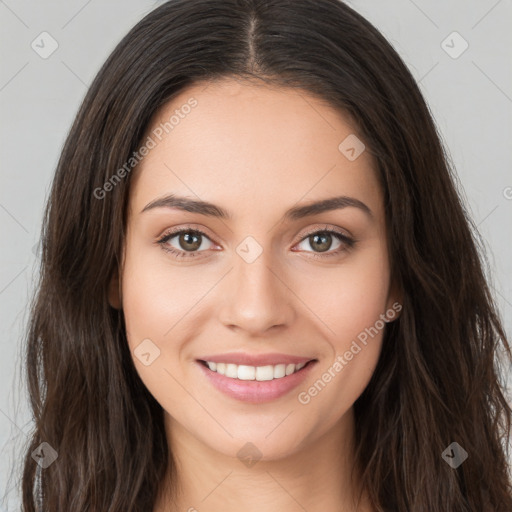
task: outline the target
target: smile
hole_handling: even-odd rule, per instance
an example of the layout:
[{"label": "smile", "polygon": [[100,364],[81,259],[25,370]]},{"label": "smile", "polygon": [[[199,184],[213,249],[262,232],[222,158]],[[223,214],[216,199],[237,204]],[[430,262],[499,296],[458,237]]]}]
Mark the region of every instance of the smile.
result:
[{"label": "smile", "polygon": [[229,363],[218,363],[210,361],[202,361],[210,370],[229,378],[248,381],[254,380],[259,381],[268,381],[283,378],[299,371],[309,363],[268,365],[262,366],[256,366],[240,365]]},{"label": "smile", "polygon": [[240,365],[228,363],[200,360],[196,361],[197,367],[211,385],[223,394],[232,399],[239,401],[256,404],[268,402],[287,395],[301,384],[308,376],[314,367],[319,363],[317,359],[304,362],[260,366]]}]

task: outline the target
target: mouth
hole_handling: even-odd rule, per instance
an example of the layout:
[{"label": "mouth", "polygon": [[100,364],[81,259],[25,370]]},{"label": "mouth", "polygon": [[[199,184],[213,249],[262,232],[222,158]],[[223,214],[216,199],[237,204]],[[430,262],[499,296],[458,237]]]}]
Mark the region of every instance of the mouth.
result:
[{"label": "mouth", "polygon": [[296,363],[292,362],[256,366],[224,362],[220,360],[212,361],[208,358],[196,360],[197,368],[212,386],[229,398],[248,403],[257,404],[272,401],[289,394],[305,380],[318,362],[317,359],[306,359]]},{"label": "mouth", "polygon": [[223,376],[227,378],[246,381],[270,381],[284,378],[300,371],[307,366],[317,361],[315,358],[306,362],[302,362],[297,364],[291,363],[286,364],[282,363],[274,365],[267,365],[257,366],[220,362],[201,360],[197,361],[211,371]]}]

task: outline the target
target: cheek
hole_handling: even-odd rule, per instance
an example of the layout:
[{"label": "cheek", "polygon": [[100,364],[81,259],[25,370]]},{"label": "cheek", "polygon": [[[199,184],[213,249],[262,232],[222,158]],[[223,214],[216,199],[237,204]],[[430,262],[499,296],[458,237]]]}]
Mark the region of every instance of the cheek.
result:
[{"label": "cheek", "polygon": [[164,252],[158,248],[139,247],[135,244],[127,251],[123,275],[123,307],[127,330],[132,336],[131,344],[136,343],[139,338],[153,338],[160,343],[174,335],[174,326],[180,324],[187,314],[215,282],[215,276],[211,276],[211,280],[198,279],[193,267],[181,267],[169,264],[166,260]]},{"label": "cheek", "polygon": [[[180,393],[170,393],[171,389],[181,391],[174,378],[181,381],[186,364],[190,364],[190,356],[187,360],[186,349],[202,329],[200,323],[195,321],[198,313],[201,309],[205,295],[214,288],[219,276],[214,272],[203,272],[199,278],[197,268],[190,266],[181,267],[168,261],[164,252],[158,247],[150,250],[134,241],[132,245],[128,244],[123,272],[122,289],[123,306],[128,344],[137,372],[146,386],[160,403],[171,404]],[[151,362],[147,366],[145,359],[138,356],[149,353]]]},{"label": "cheek", "polygon": [[162,257],[160,262],[151,255],[151,251],[134,248],[127,252],[123,274],[122,292],[123,296],[123,308],[129,349],[137,372],[141,380],[154,398],[168,410],[179,411],[182,406],[183,395],[177,382],[182,382],[181,349],[192,332],[185,332],[191,327],[187,322],[187,313],[202,294],[186,285],[193,280],[192,275],[188,275],[162,267]]},{"label": "cheek", "polygon": [[378,361],[382,345],[382,340],[386,325],[380,316],[386,312],[389,289],[389,268],[384,246],[377,246],[373,249],[360,253],[358,258],[349,259],[332,270],[328,279],[319,273],[309,277],[307,283],[300,292],[308,304],[314,305],[314,312],[320,318],[325,341],[329,344],[331,353],[322,364],[315,381],[307,384],[311,387],[302,389],[299,398],[300,403],[325,409],[323,416],[330,425],[349,409],[365,388],[370,380]]},{"label": "cheek", "polygon": [[[141,377],[148,387],[152,389],[150,381],[168,365],[163,363],[168,351],[163,346],[164,335],[172,326],[173,317],[179,312],[172,310],[179,308],[180,301],[170,299],[175,283],[166,283],[160,268],[152,261],[150,256],[153,252],[138,246],[135,242],[127,245],[127,251],[123,269],[122,290],[122,305],[124,314],[128,343],[135,366]],[[145,359],[140,357],[142,353],[151,355]],[[145,365],[148,358],[151,364]]]},{"label": "cheek", "polygon": [[[326,337],[331,344],[334,352],[339,353],[347,350],[347,345],[361,333],[375,324],[386,310],[390,283],[389,268],[385,246],[376,243],[373,247],[361,251],[329,269],[302,270],[301,275],[306,276],[295,289],[305,302],[318,317],[325,328]],[[382,328],[380,320],[378,325]]]}]

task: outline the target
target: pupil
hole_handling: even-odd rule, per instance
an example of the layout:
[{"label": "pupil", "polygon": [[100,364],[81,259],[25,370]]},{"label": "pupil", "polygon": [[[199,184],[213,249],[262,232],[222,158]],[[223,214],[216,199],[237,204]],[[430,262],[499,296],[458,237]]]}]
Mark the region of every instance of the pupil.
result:
[{"label": "pupil", "polygon": [[331,243],[330,239],[331,235],[327,233],[323,233],[325,234],[316,234],[312,236],[313,241],[312,246],[317,245],[319,252],[324,252],[330,249]]},{"label": "pupil", "polygon": [[[199,236],[195,234],[187,233],[180,235],[180,243],[183,242],[184,244],[184,248],[187,250],[195,250],[199,248],[201,244],[199,240]],[[195,238],[195,242],[191,241],[191,238]],[[188,245],[190,247],[187,247],[187,243]]]}]

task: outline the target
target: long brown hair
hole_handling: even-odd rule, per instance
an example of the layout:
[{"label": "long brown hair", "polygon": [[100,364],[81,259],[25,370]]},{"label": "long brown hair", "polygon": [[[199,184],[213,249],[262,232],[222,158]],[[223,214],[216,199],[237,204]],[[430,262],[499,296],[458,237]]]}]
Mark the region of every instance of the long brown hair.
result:
[{"label": "long brown hair", "polygon": [[[170,0],[151,12],[125,36],[100,70],[81,105],[59,160],[44,218],[40,280],[32,307],[26,342],[26,376],[35,425],[23,461],[22,490],[23,511],[58,511],[146,512],[153,507],[164,475],[175,470],[164,432],[163,410],[139,379],[128,348],[123,315],[108,304],[107,285],[121,260],[131,173],[126,164],[140,145],[154,113],[188,85],[223,77],[256,78],[269,84],[298,88],[317,96],[355,121],[369,151],[376,157],[385,200],[392,273],[403,292],[401,317],[387,326],[380,360],[371,381],[354,405],[356,422],[356,462],[375,510],[391,512],[512,511],[512,496],[507,459],[512,412],[502,391],[504,374],[498,356],[501,348],[510,361],[512,355],[486,278],[480,238],[458,195],[456,178],[424,99],[409,71],[387,40],[367,21],[339,0]],[[31,454],[46,442],[59,456],[42,471]],[[454,441],[467,452],[468,458],[454,469],[442,455]]]}]

